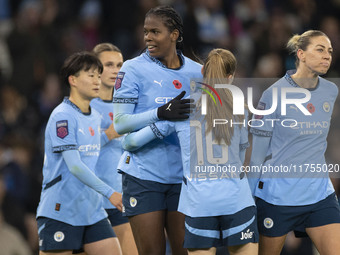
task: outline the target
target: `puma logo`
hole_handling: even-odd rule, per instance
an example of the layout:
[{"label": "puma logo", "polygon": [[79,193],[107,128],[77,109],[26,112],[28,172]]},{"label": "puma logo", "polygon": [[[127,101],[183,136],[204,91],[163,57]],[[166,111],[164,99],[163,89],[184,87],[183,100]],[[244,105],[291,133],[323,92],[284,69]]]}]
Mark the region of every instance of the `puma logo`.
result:
[{"label": "puma logo", "polygon": [[162,80],[159,82],[155,80],[154,79],[154,83],[161,85],[159,86],[162,87]]},{"label": "puma logo", "polygon": [[170,106],[171,108],[171,102],[166,109],[167,111],[171,111]]}]

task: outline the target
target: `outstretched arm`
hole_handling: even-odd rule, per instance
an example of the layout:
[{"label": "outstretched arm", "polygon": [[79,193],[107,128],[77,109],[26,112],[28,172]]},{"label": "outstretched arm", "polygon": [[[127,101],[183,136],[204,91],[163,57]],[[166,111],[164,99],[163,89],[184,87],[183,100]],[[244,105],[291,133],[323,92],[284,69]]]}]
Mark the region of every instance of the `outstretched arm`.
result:
[{"label": "outstretched arm", "polygon": [[63,150],[62,155],[68,168],[73,175],[86,185],[95,190],[110,200],[110,201],[117,209],[122,210],[122,205],[121,194],[119,197],[119,193],[114,191],[112,188],[96,176],[81,160],[79,152],[76,150],[69,150],[64,152]]},{"label": "outstretched arm", "polygon": [[118,134],[122,134],[138,130],[146,126],[154,123],[159,120],[181,120],[189,118],[190,108],[194,108],[193,100],[189,99],[181,99],[185,96],[185,91],[182,91],[179,95],[167,103],[155,109],[151,110],[141,113],[133,114],[135,107],[135,103],[122,103],[125,99],[114,98],[114,109],[115,115],[114,122],[114,126]]},{"label": "outstretched arm", "polygon": [[159,121],[144,128],[136,132],[131,133],[124,137],[122,144],[123,149],[129,151],[134,151],[140,148],[146,144],[157,138],[162,139],[166,136],[167,136],[174,131],[174,127],[173,123],[166,121]]}]

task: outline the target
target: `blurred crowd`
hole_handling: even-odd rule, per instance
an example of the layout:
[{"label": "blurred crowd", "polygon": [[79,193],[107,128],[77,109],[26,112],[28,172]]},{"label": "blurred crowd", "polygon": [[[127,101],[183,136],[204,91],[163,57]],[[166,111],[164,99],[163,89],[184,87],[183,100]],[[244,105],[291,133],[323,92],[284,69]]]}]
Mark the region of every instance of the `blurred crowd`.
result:
[{"label": "blurred crowd", "polygon": [[[284,75],[286,70],[294,68],[295,57],[288,55],[285,46],[291,35],[310,29],[319,29],[326,33],[331,40],[334,50],[332,65],[326,77],[340,85],[340,0],[166,0],[79,0],[75,1],[63,0],[0,0],[0,240],[8,240],[3,237],[10,235],[14,247],[24,246],[19,254],[36,254],[38,249],[38,240],[36,231],[35,212],[39,200],[42,176],[43,148],[44,129],[50,114],[54,107],[60,103],[66,91],[58,79],[58,73],[62,63],[66,57],[74,52],[82,50],[90,50],[99,42],[109,42],[115,44],[122,50],[125,60],[140,54],[144,47],[143,36],[144,15],[151,8],[160,4],[170,4],[181,14],[184,24],[184,54],[196,60],[202,60],[212,48],[220,47],[232,50],[238,61],[236,78],[278,78]],[[329,163],[340,164],[340,98],[334,110],[326,157]],[[293,237],[288,239],[284,254],[312,254],[312,248],[308,240],[297,240]],[[10,242],[0,241],[0,249],[11,246]],[[338,178],[333,178],[337,192],[340,186]],[[260,87],[258,94],[265,88]]]}]

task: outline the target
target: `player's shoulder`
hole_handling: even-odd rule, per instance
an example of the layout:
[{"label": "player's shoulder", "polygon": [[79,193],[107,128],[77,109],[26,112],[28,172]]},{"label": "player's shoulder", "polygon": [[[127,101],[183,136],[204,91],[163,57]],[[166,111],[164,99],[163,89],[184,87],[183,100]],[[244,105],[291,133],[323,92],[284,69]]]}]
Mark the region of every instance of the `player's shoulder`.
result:
[{"label": "player's shoulder", "polygon": [[338,86],[333,82],[321,77],[319,77],[319,84],[320,88],[331,93],[332,94],[338,94]]},{"label": "player's shoulder", "polygon": [[139,64],[149,62],[148,60],[149,59],[144,56],[146,54],[144,53],[140,55],[133,58],[129,59],[125,61],[124,60],[123,66],[131,68],[133,68],[139,65]]},{"label": "player's shoulder", "polygon": [[188,57],[183,55],[184,58],[186,63],[187,63],[194,66],[201,67],[202,67],[202,64],[197,61],[194,60]]},{"label": "player's shoulder", "polygon": [[98,97],[99,98],[96,98],[92,99],[90,103],[91,109],[92,112],[92,109],[98,109],[104,105],[103,101],[102,99]]},{"label": "player's shoulder", "polygon": [[143,55],[141,55],[134,58],[124,61],[119,73],[122,74],[128,73],[130,74],[141,75],[145,70],[146,69],[149,62]]},{"label": "player's shoulder", "polygon": [[100,117],[100,112],[99,111],[101,110],[92,107],[91,110],[91,115],[94,117]]},{"label": "player's shoulder", "polygon": [[202,64],[198,62],[197,62],[190,58],[185,56],[183,56],[185,65],[184,65],[186,69],[189,69],[190,71],[195,72],[199,74],[200,77],[201,75]]},{"label": "player's shoulder", "polygon": [[72,111],[72,107],[65,103],[65,98],[52,112],[50,117],[63,116],[71,116],[73,115]]},{"label": "player's shoulder", "polygon": [[75,120],[77,115],[77,110],[73,108],[73,106],[67,102],[69,100],[65,98],[62,103],[59,104],[52,112],[49,119],[50,122],[53,122],[61,120],[69,120],[67,121]]}]

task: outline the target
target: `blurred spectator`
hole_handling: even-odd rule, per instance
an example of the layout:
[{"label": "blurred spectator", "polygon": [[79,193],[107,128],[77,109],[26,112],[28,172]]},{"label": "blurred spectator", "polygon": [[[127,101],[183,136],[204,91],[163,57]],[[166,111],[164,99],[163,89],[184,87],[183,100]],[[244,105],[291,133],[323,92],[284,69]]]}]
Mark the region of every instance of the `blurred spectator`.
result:
[{"label": "blurred spectator", "polygon": [[197,31],[199,39],[203,43],[200,48],[199,53],[206,56],[211,49],[219,47],[224,48],[229,48],[230,41],[229,32],[229,24],[228,19],[226,15],[223,11],[223,0],[198,0],[195,6],[194,13],[198,25],[198,29]]},{"label": "blurred spectator", "polygon": [[81,7],[79,15],[80,25],[80,33],[82,37],[82,40],[84,44],[83,49],[87,50],[91,50],[101,41],[100,34],[100,19],[102,11],[102,7],[100,2],[96,0],[87,0]]},{"label": "blurred spectator", "polygon": [[37,127],[38,121],[38,117],[36,113],[28,102],[27,98],[20,94],[16,89],[9,86],[5,86],[0,89],[0,107],[0,138],[4,139],[5,136],[14,133],[20,133],[25,136],[33,137],[39,134]]},{"label": "blurred spectator", "polygon": [[330,39],[332,43],[332,46],[335,52],[333,55],[331,68],[329,72],[328,77],[339,77],[340,73],[340,55],[335,53],[339,51],[340,51],[340,28],[339,19],[338,19],[333,16],[326,16],[321,20],[320,29],[322,31],[327,34]]},{"label": "blurred spectator", "polygon": [[[32,252],[37,250],[37,243],[34,216],[38,193],[41,186],[41,170],[43,158],[43,134],[47,118],[52,110],[61,100],[65,93],[60,87],[57,72],[65,58],[76,51],[92,48],[94,44],[105,41],[113,43],[120,47],[127,60],[135,56],[144,48],[143,35],[143,22],[146,11],[159,4],[172,4],[182,15],[185,29],[184,48],[185,54],[194,59],[205,59],[207,51],[214,47],[222,47],[230,50],[237,56],[238,66],[235,82],[244,79],[239,86],[243,89],[249,86],[249,78],[262,78],[254,81],[254,107],[257,103],[258,96],[267,86],[266,81],[270,78],[281,77],[287,69],[294,68],[295,56],[288,56],[285,46],[287,39],[293,34],[309,29],[319,29],[325,32],[331,40],[334,48],[333,62],[326,77],[333,77],[335,83],[339,86],[340,64],[340,0],[279,0],[275,1],[261,0],[234,0],[230,1],[216,0],[131,0],[127,1],[87,0],[74,1],[64,0],[0,0],[0,141],[3,149],[0,153],[0,168],[6,171],[6,181],[9,189],[3,201],[3,213],[7,223],[14,224],[29,241]],[[326,155],[329,163],[339,164],[340,124],[340,102],[338,98],[333,112],[329,143]],[[311,254],[308,238],[297,242],[293,237],[287,241],[285,254]],[[339,178],[332,181],[339,195],[340,189]],[[3,240],[0,236],[0,248]],[[30,142],[25,142],[28,137]]]},{"label": "blurred spectator", "polygon": [[262,55],[258,61],[255,67],[254,73],[254,77],[261,78],[276,78],[281,77],[285,74],[282,73],[283,67],[282,59],[279,54],[275,53],[267,53],[269,54]]},{"label": "blurred spectator", "polygon": [[[3,175],[2,171],[0,169],[0,239],[1,255],[11,255],[15,254],[22,255],[28,255],[32,254],[29,246],[26,241],[20,233],[20,232],[6,222],[3,217],[2,212],[2,203],[6,195],[6,186]],[[0,156],[1,154],[1,147],[0,149]]]},{"label": "blurred spectator", "polygon": [[0,158],[2,163],[0,167],[6,187],[7,194],[3,201],[2,208],[4,218],[6,222],[17,228],[26,239],[30,241],[29,243],[32,251],[38,251],[38,239],[35,218],[35,214],[40,195],[41,172],[34,162],[36,153],[35,143],[32,140],[17,134],[13,135],[7,136],[4,142],[6,148]]},{"label": "blurred spectator", "polygon": [[41,26],[41,18],[42,8],[41,1],[35,0],[25,0],[20,5],[19,10],[15,19],[15,23],[14,28],[8,36],[7,41],[13,66],[12,68],[13,72],[9,83],[18,90],[22,94],[30,96],[36,90],[37,90],[47,71],[53,67],[54,61],[49,50],[49,45],[53,40],[45,33]]}]

